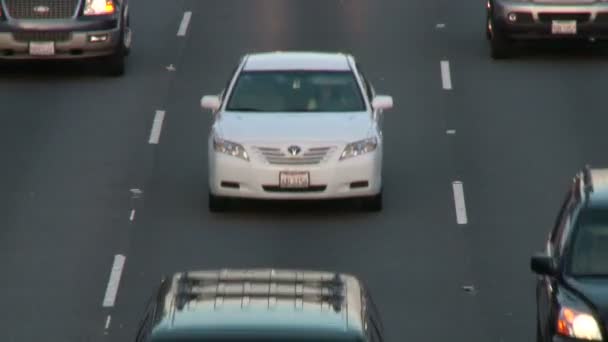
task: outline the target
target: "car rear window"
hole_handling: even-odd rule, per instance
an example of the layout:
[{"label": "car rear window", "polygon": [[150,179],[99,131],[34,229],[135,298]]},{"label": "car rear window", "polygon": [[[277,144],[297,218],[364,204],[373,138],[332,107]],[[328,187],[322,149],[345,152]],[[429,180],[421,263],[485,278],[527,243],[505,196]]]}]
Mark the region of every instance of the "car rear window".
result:
[{"label": "car rear window", "polygon": [[272,112],[349,112],[366,110],[365,103],[359,86],[355,77],[351,71],[246,71],[239,74],[225,110],[229,111]]}]

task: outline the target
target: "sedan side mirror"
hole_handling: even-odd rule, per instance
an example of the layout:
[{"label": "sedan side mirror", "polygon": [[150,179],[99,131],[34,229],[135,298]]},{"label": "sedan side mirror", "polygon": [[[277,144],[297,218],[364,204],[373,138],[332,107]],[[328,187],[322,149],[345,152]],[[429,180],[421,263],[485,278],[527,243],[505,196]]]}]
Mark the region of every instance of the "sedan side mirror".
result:
[{"label": "sedan side mirror", "polygon": [[391,109],[393,106],[393,100],[391,96],[383,95],[378,95],[373,98],[372,102],[372,106],[374,110],[380,110]]},{"label": "sedan side mirror", "polygon": [[202,97],[201,102],[201,107],[204,109],[210,109],[211,111],[215,111],[219,109],[221,102],[219,96],[215,95],[206,95]]},{"label": "sedan side mirror", "polygon": [[553,258],[543,253],[537,253],[531,258],[530,263],[531,270],[535,273],[541,275],[546,275],[551,276],[555,274],[557,270],[555,263]]}]

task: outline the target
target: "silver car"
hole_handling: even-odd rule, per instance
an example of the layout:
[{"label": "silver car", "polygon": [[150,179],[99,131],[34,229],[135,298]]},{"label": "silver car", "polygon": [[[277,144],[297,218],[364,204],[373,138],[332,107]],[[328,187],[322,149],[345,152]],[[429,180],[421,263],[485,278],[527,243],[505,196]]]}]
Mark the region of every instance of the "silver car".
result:
[{"label": "silver car", "polygon": [[122,75],[125,70],[125,60],[131,45],[131,31],[129,23],[128,0],[0,0],[0,60],[80,59],[84,58],[102,60],[104,68],[112,75]]},{"label": "silver car", "polygon": [[608,1],[604,0],[487,0],[486,7],[487,12],[486,29],[486,34],[490,44],[492,58],[497,59],[509,57],[512,43],[517,40],[561,39],[597,41],[608,39]]}]

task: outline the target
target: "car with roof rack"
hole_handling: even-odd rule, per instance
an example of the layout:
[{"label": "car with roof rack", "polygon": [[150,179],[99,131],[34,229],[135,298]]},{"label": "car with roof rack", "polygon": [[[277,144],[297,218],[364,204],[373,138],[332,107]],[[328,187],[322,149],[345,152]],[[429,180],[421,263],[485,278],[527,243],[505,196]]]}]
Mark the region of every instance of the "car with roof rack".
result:
[{"label": "car with roof rack", "polygon": [[224,269],[181,272],[165,278],[150,300],[140,323],[135,342],[192,342],[196,341],[255,342],[383,342],[383,329],[380,315],[368,290],[359,279],[352,275],[341,273],[306,270],[266,269]]},{"label": "car with roof rack", "polygon": [[352,55],[342,53],[301,51],[256,52],[243,56],[220,95],[206,95],[201,100],[201,106],[214,114],[208,142],[209,210],[222,212],[230,201],[240,198],[280,200],[313,200],[357,198],[364,210],[378,211],[382,210],[382,169],[383,147],[382,131],[383,111],[393,107],[392,96],[378,95]]},{"label": "car with roof rack", "polygon": [[600,169],[587,166],[574,177],[564,199],[552,230],[547,239],[544,253],[538,253],[531,258],[530,265],[533,272],[537,274],[536,293],[536,301],[537,313],[536,318],[537,342],[606,341],[608,328],[608,168]]},{"label": "car with roof rack", "polygon": [[511,57],[514,43],[518,41],[561,40],[576,40],[604,42],[608,37],[608,2],[604,0],[573,0],[569,1],[559,0],[486,0],[486,36],[490,43],[491,57],[495,59]]},{"label": "car with roof rack", "polygon": [[110,75],[122,75],[125,71],[125,61],[131,47],[131,31],[128,6],[128,0],[0,0],[0,60],[94,59]]}]

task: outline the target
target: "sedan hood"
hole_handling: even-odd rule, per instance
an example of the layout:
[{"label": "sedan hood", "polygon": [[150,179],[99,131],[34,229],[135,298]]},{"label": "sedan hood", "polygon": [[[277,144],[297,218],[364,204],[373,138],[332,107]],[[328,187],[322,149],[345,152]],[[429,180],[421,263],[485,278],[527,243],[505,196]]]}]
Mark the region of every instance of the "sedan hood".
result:
[{"label": "sedan hood", "polygon": [[591,302],[596,308],[605,324],[608,324],[608,277],[604,278],[573,279],[569,277],[568,281],[569,285],[579,292]]},{"label": "sedan hood", "polygon": [[271,142],[275,143],[286,142],[340,142],[347,143],[363,139],[368,137],[373,126],[373,121],[369,112],[341,113],[260,113],[243,112],[221,113],[215,124],[215,129],[222,138],[241,143],[250,143]]}]

